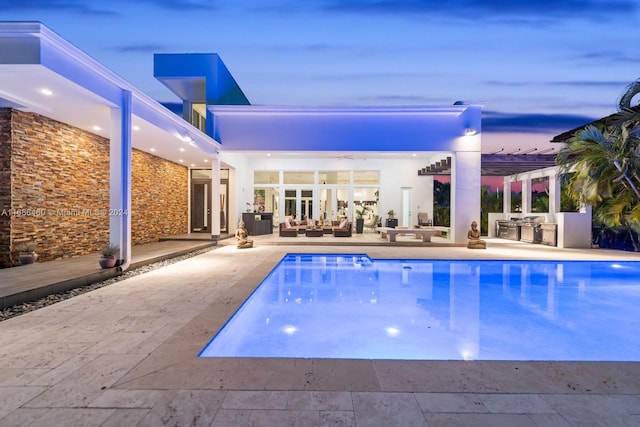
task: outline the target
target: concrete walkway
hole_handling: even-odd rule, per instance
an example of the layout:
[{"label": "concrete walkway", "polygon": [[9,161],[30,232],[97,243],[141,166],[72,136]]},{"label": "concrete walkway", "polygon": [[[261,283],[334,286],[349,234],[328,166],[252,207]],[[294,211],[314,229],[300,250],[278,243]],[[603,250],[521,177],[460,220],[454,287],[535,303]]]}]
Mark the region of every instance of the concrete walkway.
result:
[{"label": "concrete walkway", "polygon": [[316,359],[197,358],[198,353],[285,253],[366,253],[375,258],[605,259],[618,260],[639,260],[638,254],[603,250],[571,250],[489,239],[487,251],[450,246],[379,246],[372,235],[372,245],[351,246],[351,241],[342,246],[284,244],[274,236],[258,236],[252,249],[237,250],[232,240],[222,241],[210,251],[0,323],[0,426],[58,425],[75,426],[513,426],[640,426],[640,363],[564,362],[402,361]]},{"label": "concrete walkway", "polygon": [[[21,303],[33,301],[53,293],[61,292],[107,279],[121,274],[116,268],[108,269],[102,269],[98,264],[99,253],[72,258],[13,267],[0,270],[0,310]],[[132,256],[131,269],[216,245],[216,241],[206,240],[169,240],[150,244],[132,246]]]}]

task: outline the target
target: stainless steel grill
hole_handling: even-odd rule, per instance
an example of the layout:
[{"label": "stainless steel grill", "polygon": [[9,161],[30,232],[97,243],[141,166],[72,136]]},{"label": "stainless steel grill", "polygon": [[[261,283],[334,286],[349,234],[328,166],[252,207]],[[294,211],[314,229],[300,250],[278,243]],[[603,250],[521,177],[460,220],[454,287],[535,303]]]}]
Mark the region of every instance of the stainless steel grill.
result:
[{"label": "stainless steel grill", "polygon": [[557,224],[553,223],[544,223],[540,225],[542,235],[541,242],[543,244],[551,246],[557,246]]},{"label": "stainless steel grill", "polygon": [[541,243],[542,237],[541,223],[543,223],[545,219],[543,216],[527,216],[522,219],[521,226],[521,235],[520,240],[525,242],[532,243]]},{"label": "stainless steel grill", "polygon": [[496,236],[502,238],[513,240],[520,240],[521,233],[520,228],[520,218],[514,218],[510,220],[496,220]]}]

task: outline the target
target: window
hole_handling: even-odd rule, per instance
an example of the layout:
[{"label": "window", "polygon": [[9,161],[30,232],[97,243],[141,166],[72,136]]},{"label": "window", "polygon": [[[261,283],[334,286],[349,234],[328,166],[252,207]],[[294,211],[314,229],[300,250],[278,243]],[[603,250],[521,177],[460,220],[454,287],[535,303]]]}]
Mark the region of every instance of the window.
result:
[{"label": "window", "polygon": [[254,184],[279,184],[279,172],[275,171],[276,172],[270,171],[255,171],[254,174]]},{"label": "window", "polygon": [[284,184],[314,184],[314,172],[284,172]]},{"label": "window", "polygon": [[320,171],[318,175],[319,177],[319,184],[350,184],[350,175],[348,171]]},{"label": "window", "polygon": [[379,184],[379,173],[376,171],[354,171],[354,184],[377,185]]}]

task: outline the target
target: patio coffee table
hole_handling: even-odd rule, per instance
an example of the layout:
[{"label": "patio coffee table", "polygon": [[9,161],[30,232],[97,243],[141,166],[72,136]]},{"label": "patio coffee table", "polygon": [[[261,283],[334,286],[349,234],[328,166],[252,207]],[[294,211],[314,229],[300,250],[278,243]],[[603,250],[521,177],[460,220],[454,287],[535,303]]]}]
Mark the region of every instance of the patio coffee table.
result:
[{"label": "patio coffee table", "polygon": [[321,229],[306,229],[305,233],[306,237],[322,237],[323,235],[323,230]]}]

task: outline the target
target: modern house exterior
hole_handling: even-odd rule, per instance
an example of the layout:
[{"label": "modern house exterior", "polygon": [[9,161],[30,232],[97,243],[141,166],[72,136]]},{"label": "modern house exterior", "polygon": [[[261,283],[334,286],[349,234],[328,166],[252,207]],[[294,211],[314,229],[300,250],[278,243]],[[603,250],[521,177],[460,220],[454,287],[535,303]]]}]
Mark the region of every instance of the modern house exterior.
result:
[{"label": "modern house exterior", "polygon": [[447,106],[403,107],[303,107],[251,105],[217,54],[156,54],[154,75],[184,101],[181,118],[38,22],[1,22],[0,27],[0,158],[2,162],[0,204],[0,263],[5,266],[15,263],[14,245],[29,240],[36,241],[42,261],[93,253],[109,241],[119,246],[123,270],[128,266],[131,245],[155,241],[161,237],[192,232],[205,232],[216,238],[233,230],[245,210],[272,211],[276,223],[288,215],[321,219],[344,217],[353,218],[355,209],[365,204],[383,219],[387,211],[394,210],[400,225],[413,225],[418,212],[433,213],[433,176],[416,173],[426,165],[446,159],[451,165],[451,242],[464,243],[468,224],[480,214],[481,105],[460,102]]}]

